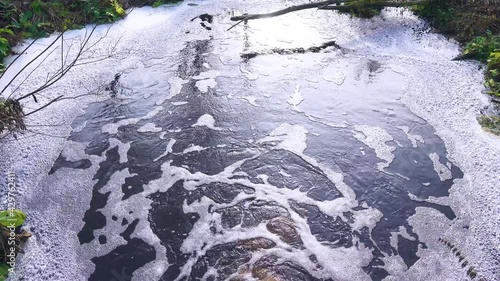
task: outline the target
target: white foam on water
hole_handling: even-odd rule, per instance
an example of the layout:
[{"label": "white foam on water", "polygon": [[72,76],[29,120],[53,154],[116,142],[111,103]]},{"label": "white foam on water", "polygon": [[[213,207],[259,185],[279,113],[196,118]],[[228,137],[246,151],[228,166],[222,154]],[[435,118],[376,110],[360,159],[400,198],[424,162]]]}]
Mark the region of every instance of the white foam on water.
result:
[{"label": "white foam on water", "polygon": [[361,133],[355,133],[354,137],[361,142],[362,142],[374,150],[378,158],[385,161],[385,163],[378,163],[378,168],[381,172],[391,164],[395,157],[393,153],[396,149],[395,147],[387,145],[386,142],[395,140],[388,132],[382,128],[378,127],[373,127],[366,125],[357,125],[353,127],[357,131]]},{"label": "white foam on water", "polygon": [[412,142],[413,147],[417,148],[418,147],[418,143],[416,142],[419,142],[423,144],[425,143],[425,141],[422,136],[415,134],[411,134],[410,132],[410,128],[407,126],[400,126],[396,128],[398,128],[402,130],[406,135],[408,139]]},{"label": "white foam on water", "polygon": [[304,98],[301,94],[301,85],[297,85],[294,92],[287,101],[289,104],[295,107],[299,105],[304,99]]},{"label": "white foam on water", "polygon": [[[251,194],[239,193],[232,203],[218,204],[206,197],[189,205],[184,202],[184,212],[195,212],[199,214],[200,218],[194,225],[192,230],[184,241],[181,248],[184,253],[192,253],[196,252],[182,268],[179,280],[190,273],[192,265],[213,246],[234,241],[259,237],[263,237],[272,240],[277,246],[271,249],[264,249],[255,254],[253,259],[268,254],[276,254],[284,260],[293,261],[307,269],[311,274],[319,278],[336,277],[340,280],[348,280],[354,276],[358,280],[370,280],[362,268],[367,265],[371,258],[370,250],[360,245],[356,248],[331,248],[316,239],[311,233],[307,222],[292,210],[288,203],[290,199],[300,202],[317,206],[326,214],[337,216],[347,210],[353,211],[356,225],[360,228],[364,226],[373,227],[374,221],[379,219],[380,213],[373,209],[357,211],[351,209],[359,204],[348,198],[339,198],[333,201],[318,202],[306,196],[299,189],[294,190],[278,188],[269,184],[264,176],[264,183],[260,184],[253,183],[246,179],[233,177],[238,174],[236,170],[251,157],[232,164],[216,175],[208,175],[200,172],[190,173],[187,168],[173,166],[171,161],[162,164],[163,177],[149,183],[141,197],[158,191],[163,192],[167,190],[178,180],[184,180],[184,189],[193,190],[203,185],[215,182],[220,182],[230,184],[241,184],[256,190]],[[267,231],[264,223],[248,228],[237,227],[218,232],[214,235],[207,235],[211,226],[221,227],[220,214],[209,211],[209,205],[216,209],[231,206],[240,201],[253,197],[261,200],[278,202],[291,215],[295,225],[307,250],[296,249],[285,243],[277,236]],[[282,124],[270,133],[268,137],[263,138],[259,143],[275,143],[272,149],[285,149],[297,154],[305,160],[323,170],[332,181],[338,186],[343,177],[328,170],[310,157],[303,154],[306,147],[307,130],[298,125]],[[319,263],[323,265],[323,270],[317,270],[308,257],[313,253],[317,256]],[[253,150],[254,155],[259,155],[258,150]],[[335,266],[330,265],[333,261]]]},{"label": "white foam on water", "polygon": [[259,78],[259,74],[257,74],[249,70],[244,69],[244,66],[240,66],[240,71],[246,79],[251,81],[256,80]]},{"label": "white foam on water", "polygon": [[142,133],[149,132],[161,132],[162,130],[162,128],[161,127],[157,127],[154,123],[146,123],[146,124],[140,127],[137,131]]},{"label": "white foam on water", "polygon": [[297,154],[302,154],[307,147],[306,141],[308,131],[304,127],[297,125],[291,125],[286,123],[281,125],[270,133],[270,135],[256,142],[258,143],[275,142],[279,142],[276,148],[288,150]]},{"label": "white foam on water", "polygon": [[215,124],[215,120],[213,116],[209,114],[205,114],[201,116],[200,116],[196,123],[192,125],[192,127],[203,126],[205,126],[211,129],[216,130],[220,130],[223,128],[216,127]]},{"label": "white foam on water", "polygon": [[[123,143],[119,140],[115,138],[111,138],[109,139],[110,147],[112,148],[116,146],[118,146],[118,153],[120,158],[119,162],[121,163],[125,163],[128,162],[128,157],[127,155],[131,145],[130,143]],[[82,157],[78,159],[82,159],[86,157]]]},{"label": "white foam on water", "polygon": [[133,118],[123,119],[115,123],[109,123],[103,126],[102,128],[102,132],[105,133],[114,134],[118,133],[118,129],[123,126],[136,124],[142,120],[150,119],[151,118],[160,112],[163,108],[164,107],[157,106],[146,115],[142,117],[137,118]]},{"label": "white foam on water", "polygon": [[[386,21],[405,39],[389,42],[381,37],[371,37],[370,47],[362,52],[383,61],[388,65],[399,65],[398,70],[405,76],[406,84],[400,99],[410,110],[433,126],[438,136],[444,141],[448,153],[447,158],[461,169],[464,174],[463,180],[455,180],[447,201],[459,218],[451,222],[432,209],[419,208],[411,220],[415,232],[427,243],[428,249],[419,249],[420,260],[403,275],[390,280],[464,280],[467,268],[462,269],[457,260],[437,239],[441,237],[453,242],[460,251],[466,253],[469,264],[473,264],[478,272],[476,279],[496,280],[499,275],[498,262],[500,255],[496,249],[500,232],[500,193],[497,187],[500,180],[498,173],[500,169],[500,143],[496,137],[482,130],[476,119],[482,109],[489,104],[488,97],[482,93],[484,76],[477,63],[463,61],[459,62],[450,60],[459,54],[458,45],[442,36],[430,33],[421,36],[402,27],[398,24],[403,23],[413,26],[424,26],[414,15],[400,17],[392,9],[387,14]],[[371,24],[380,32],[388,26],[375,19]],[[442,169],[440,164],[436,170]]]},{"label": "white foam on water", "polygon": [[193,145],[187,148],[183,151],[183,154],[187,154],[193,152],[197,152],[202,151],[208,149],[207,147],[202,147],[197,145]]},{"label": "white foam on water", "polygon": [[343,84],[346,78],[346,76],[341,72],[336,72],[330,76],[326,76],[326,75],[321,76],[322,79],[328,82],[331,82],[339,86]]},{"label": "white foam on water", "polygon": [[433,163],[434,169],[438,175],[441,181],[446,181],[444,180],[452,179],[452,174],[450,169],[445,165],[440,162],[440,158],[438,154],[436,153],[432,153],[428,155],[430,156],[429,157]]},{"label": "white foam on water", "polygon": [[186,101],[181,101],[179,102],[173,102],[170,104],[177,106],[188,104],[188,102]]},{"label": "white foam on water", "polygon": [[241,98],[241,99],[246,101],[253,106],[258,107],[260,106],[256,103],[257,98],[254,96],[245,96]]},{"label": "white foam on water", "polygon": [[173,152],[172,148],[176,141],[175,139],[170,139],[164,152],[159,156],[153,160],[155,162]]},{"label": "white foam on water", "polygon": [[203,93],[207,93],[209,88],[214,88],[218,85],[215,79],[219,74],[218,71],[212,70],[208,70],[210,71],[202,72],[198,75],[193,77],[193,79],[198,80],[196,81],[196,85],[197,89]]},{"label": "white foam on water", "polygon": [[187,81],[184,80],[178,77],[172,77],[170,78],[169,79],[170,88],[169,90],[169,94],[167,95],[162,99],[156,102],[156,105],[160,105],[167,100],[168,100],[174,97],[179,94],[182,88],[182,87]]}]

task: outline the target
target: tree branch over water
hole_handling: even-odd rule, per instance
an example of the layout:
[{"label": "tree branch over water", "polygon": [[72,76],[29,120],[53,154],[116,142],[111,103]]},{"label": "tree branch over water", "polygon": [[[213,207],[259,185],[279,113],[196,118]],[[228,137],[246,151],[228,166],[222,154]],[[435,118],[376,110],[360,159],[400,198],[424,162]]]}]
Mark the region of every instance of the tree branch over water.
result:
[{"label": "tree branch over water", "polygon": [[370,1],[348,0],[329,0],[317,2],[309,3],[292,6],[274,12],[258,14],[246,14],[239,16],[234,16],[230,18],[233,21],[239,21],[227,30],[230,30],[241,23],[248,20],[261,19],[275,17],[298,11],[309,9],[328,10],[335,10],[347,12],[354,8],[358,9],[361,8],[379,8],[381,9],[385,7],[403,7],[410,6],[422,3],[422,1],[406,2],[382,2]]},{"label": "tree branch over water", "polygon": [[[111,26],[107,28],[105,33],[94,39],[96,35],[97,24],[92,27],[85,30],[84,34],[73,38],[68,38],[64,31],[47,44],[43,49],[12,75],[4,75],[9,71],[14,71],[12,66],[16,61],[33,47],[36,40],[30,43],[13,61],[0,76],[2,80],[8,79],[0,91],[0,135],[5,131],[14,134],[26,130],[25,117],[40,112],[56,102],[66,99],[75,99],[81,97],[90,95],[91,93],[76,95],[44,95],[42,92],[46,91],[57,83],[72,69],[77,66],[95,63],[110,58],[115,53],[116,47],[121,38],[111,45],[111,52],[100,56],[95,56],[95,52],[94,48],[108,35]],[[33,87],[29,87],[27,92],[21,93],[23,85],[27,85],[32,79],[30,79],[34,73],[43,71],[40,66],[55,63],[48,58],[55,58],[53,54],[58,54],[57,50],[60,52],[58,56],[60,61],[59,66],[53,72],[48,72],[45,81]],[[31,96],[37,104],[38,102],[38,96],[45,100],[45,104],[25,113],[23,104],[20,103]],[[1,95],[13,85],[15,85],[7,98],[2,98]],[[68,45],[66,41],[71,42]]]}]

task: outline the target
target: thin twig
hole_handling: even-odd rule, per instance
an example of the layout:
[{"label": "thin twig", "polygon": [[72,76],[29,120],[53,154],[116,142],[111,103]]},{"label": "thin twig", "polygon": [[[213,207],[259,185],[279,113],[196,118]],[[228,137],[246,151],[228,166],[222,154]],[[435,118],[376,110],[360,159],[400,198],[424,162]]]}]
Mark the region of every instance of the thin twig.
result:
[{"label": "thin twig", "polygon": [[234,16],[230,18],[233,21],[239,21],[227,30],[230,30],[241,23],[248,20],[268,18],[275,17],[287,14],[293,12],[307,9],[311,9],[316,8],[320,10],[333,10],[348,11],[353,8],[357,8],[370,7],[374,8],[393,7],[401,7],[410,6],[422,3],[422,1],[414,2],[393,2],[371,3],[361,4],[363,3],[358,3],[350,5],[340,5],[340,4],[352,2],[356,0],[330,0],[326,1],[316,2],[293,6],[284,9],[269,13],[257,14],[246,14],[239,16]]},{"label": "thin twig", "polygon": [[63,96],[64,95],[60,95],[43,106],[39,108],[24,115],[25,117],[35,113],[39,111],[56,102],[60,100]]},{"label": "thin twig", "polygon": [[61,138],[67,138],[67,136],[62,136],[54,135],[46,133],[35,131],[30,129],[26,129],[26,131],[33,133],[35,135],[41,135],[50,137]]},{"label": "thin twig", "polygon": [[73,60],[69,65],[65,67],[61,73],[57,72],[53,77],[49,79],[49,81],[37,89],[15,100],[19,101],[35,94],[46,89],[51,86],[62,78],[76,63],[80,57],[85,47],[88,43],[91,37],[97,26],[94,26],[88,37],[84,41],[79,51],[76,56]]},{"label": "thin twig", "polygon": [[327,5],[337,4],[354,1],[355,0],[327,0],[329,1],[314,2],[300,5],[292,6],[284,9],[269,13],[257,14],[253,14],[238,16],[236,16],[229,18],[233,21],[237,21],[267,18],[279,16],[293,12],[307,9],[318,8]]},{"label": "thin twig", "polygon": [[63,32],[47,47],[39,54],[34,58],[19,71],[7,84],[2,90],[0,93],[3,93],[10,84],[26,69],[29,65],[35,61],[41,56],[54,45],[57,40],[61,37],[64,32]]},{"label": "thin twig", "polygon": [[0,80],[9,69],[21,56],[23,54],[39,39],[35,39],[19,54],[7,67],[0,75]]},{"label": "thin twig", "polygon": [[19,89],[32,74],[35,70],[36,71],[43,63],[56,49],[54,49],[40,62],[41,63],[37,65],[25,78],[11,93],[9,96],[9,98]]}]

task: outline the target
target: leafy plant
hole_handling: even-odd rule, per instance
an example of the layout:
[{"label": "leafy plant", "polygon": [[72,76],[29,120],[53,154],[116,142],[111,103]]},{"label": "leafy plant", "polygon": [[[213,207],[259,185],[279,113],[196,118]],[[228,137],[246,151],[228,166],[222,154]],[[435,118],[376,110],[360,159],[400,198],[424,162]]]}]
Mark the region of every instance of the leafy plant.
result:
[{"label": "leafy plant", "polygon": [[2,262],[0,262],[0,281],[5,281],[8,276],[9,272],[9,266],[6,264]]},{"label": "leafy plant", "polygon": [[44,4],[41,0],[34,0],[31,5],[31,7],[34,13],[37,14],[41,14],[43,12]]},{"label": "leafy plant", "polygon": [[117,14],[120,16],[124,16],[126,13],[122,6],[121,5],[117,0],[110,0],[113,6],[116,13]]},{"label": "leafy plant", "polygon": [[495,97],[500,98],[500,49],[497,49],[490,54],[488,59],[487,61],[486,86],[490,88],[490,90],[489,94]]},{"label": "leafy plant", "polygon": [[500,117],[496,116],[491,116],[481,115],[478,120],[481,125],[485,130],[497,135],[500,135]]},{"label": "leafy plant", "polygon": [[9,55],[10,51],[10,46],[9,42],[6,38],[0,37],[0,72],[1,72],[5,69],[5,65],[2,63],[1,62]]},{"label": "leafy plant", "polygon": [[477,37],[467,44],[463,53],[463,57],[468,58],[472,58],[478,60],[482,62],[486,62],[489,58],[491,53],[493,53],[496,49],[500,49],[500,36],[494,36],[491,32],[487,32],[486,35]]},{"label": "leafy plant", "polygon": [[166,3],[162,0],[158,0],[154,2],[151,6],[154,8],[156,8],[160,6],[165,4]]},{"label": "leafy plant", "polygon": [[0,211],[0,224],[7,227],[13,225],[17,227],[23,224],[26,219],[26,214],[20,210],[15,209],[17,210],[8,210]]},{"label": "leafy plant", "polygon": [[10,50],[10,46],[8,40],[5,38],[0,37],[0,57],[2,60],[6,57],[8,56]]}]

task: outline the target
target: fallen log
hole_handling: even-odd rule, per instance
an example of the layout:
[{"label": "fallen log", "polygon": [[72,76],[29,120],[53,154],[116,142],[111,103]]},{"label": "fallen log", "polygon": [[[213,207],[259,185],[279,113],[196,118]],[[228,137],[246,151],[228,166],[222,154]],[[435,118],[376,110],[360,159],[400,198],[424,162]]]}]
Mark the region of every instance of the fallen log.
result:
[{"label": "fallen log", "polygon": [[337,4],[342,4],[340,3],[355,1],[353,0],[328,0],[326,1],[316,2],[299,5],[289,7],[284,9],[269,13],[257,14],[253,14],[238,16],[234,16],[230,18],[233,21],[249,20],[267,18],[279,16],[293,12],[308,9],[323,7],[330,5]]},{"label": "fallen log", "polygon": [[[329,1],[324,1],[304,4],[300,5],[293,6],[280,10],[274,12],[258,14],[246,14],[239,16],[234,16],[230,18],[233,21],[239,21],[227,30],[230,30],[241,23],[248,20],[268,18],[275,17],[302,10],[315,8],[321,10],[335,10],[347,12],[352,9],[367,8],[379,8],[381,9],[385,7],[402,7],[411,6],[422,3],[422,1],[410,2],[390,2],[368,3],[364,3],[354,0],[327,0]],[[346,5],[342,4],[349,3]]]}]

